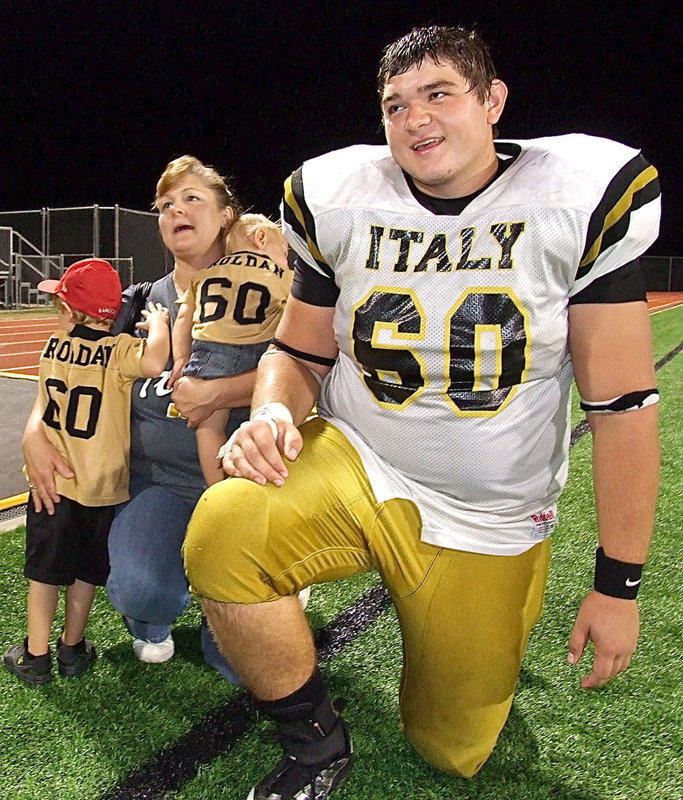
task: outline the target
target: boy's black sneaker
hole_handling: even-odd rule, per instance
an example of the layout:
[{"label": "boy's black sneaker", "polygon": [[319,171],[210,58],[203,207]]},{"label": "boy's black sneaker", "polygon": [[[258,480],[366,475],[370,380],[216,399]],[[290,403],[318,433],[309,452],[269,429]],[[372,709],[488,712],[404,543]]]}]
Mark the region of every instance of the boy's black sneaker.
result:
[{"label": "boy's black sneaker", "polygon": [[23,644],[11,646],[5,653],[3,657],[4,666],[26,684],[33,686],[44,684],[53,679],[51,667],[52,657],[50,652],[37,657],[30,656],[28,650],[28,639],[26,638]]},{"label": "boy's black sneaker", "polygon": [[[321,726],[313,715],[313,719],[282,724],[277,724],[279,740],[286,752],[285,756],[268,775],[251,790],[247,800],[325,800],[348,775],[352,767],[353,751],[351,739],[345,722],[337,716],[331,727]],[[334,743],[334,750],[330,754],[330,747]],[[320,758],[326,750],[326,755]]]},{"label": "boy's black sneaker", "polygon": [[57,643],[57,658],[59,674],[63,677],[76,677],[85,673],[98,656],[94,644],[90,641],[85,639],[73,646],[68,646],[63,643],[60,636]]}]

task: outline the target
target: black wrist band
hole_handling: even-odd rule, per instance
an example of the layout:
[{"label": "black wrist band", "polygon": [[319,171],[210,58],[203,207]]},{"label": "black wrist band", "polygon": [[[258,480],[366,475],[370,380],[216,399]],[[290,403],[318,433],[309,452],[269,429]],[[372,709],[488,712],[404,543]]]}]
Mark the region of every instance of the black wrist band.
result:
[{"label": "black wrist band", "polygon": [[635,599],[640,587],[643,565],[624,562],[608,557],[604,552],[603,548],[599,547],[596,552],[595,576],[594,581],[594,590],[606,595],[624,599]]}]

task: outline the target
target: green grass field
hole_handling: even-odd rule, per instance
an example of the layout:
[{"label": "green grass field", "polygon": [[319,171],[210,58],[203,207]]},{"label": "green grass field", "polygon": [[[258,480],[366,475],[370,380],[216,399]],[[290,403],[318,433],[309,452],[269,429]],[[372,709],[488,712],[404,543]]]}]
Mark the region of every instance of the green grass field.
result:
[{"label": "green grass field", "polygon": [[[398,730],[397,687],[401,656],[400,637],[393,609],[386,610],[344,648],[329,647],[323,668],[334,696],[345,696],[358,759],[349,780],[334,794],[335,800],[672,800],[683,800],[683,550],[680,515],[683,492],[683,353],[678,353],[660,368],[663,476],[656,534],[641,593],[642,637],[631,669],[602,690],[585,693],[578,684],[588,665],[567,666],[566,643],[578,604],[591,585],[595,532],[590,483],[590,436],[583,436],[572,449],[570,480],[561,503],[562,522],[554,538],[554,553],[544,615],[534,632],[511,716],[493,755],[479,775],[467,783],[435,772],[417,757]],[[262,722],[254,726],[239,713],[241,691],[227,684],[201,661],[198,631],[199,614],[196,602],[174,631],[177,656],[165,665],[143,665],[135,659],[124,627],[101,592],[97,598],[88,634],[97,644],[101,657],[90,674],[78,680],[57,679],[43,688],[30,689],[4,671],[0,675],[0,795],[15,800],[146,800],[243,800],[251,784],[279,757],[277,746],[261,742]],[[3,606],[0,648],[21,640],[24,634],[23,530],[0,535],[0,590]],[[313,627],[320,629],[378,584],[374,575],[364,575],[346,583],[317,587],[309,607]],[[676,350],[683,340],[683,307],[653,316],[657,362]],[[582,419],[575,406],[574,424]],[[248,732],[234,735],[241,724]]]}]

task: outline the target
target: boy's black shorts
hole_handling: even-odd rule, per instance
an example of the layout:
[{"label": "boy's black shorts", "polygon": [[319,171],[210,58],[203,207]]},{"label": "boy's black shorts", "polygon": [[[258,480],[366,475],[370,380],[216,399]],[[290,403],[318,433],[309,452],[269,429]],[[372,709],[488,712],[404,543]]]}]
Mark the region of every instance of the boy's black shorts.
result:
[{"label": "boy's black shorts", "polygon": [[49,515],[44,509],[37,513],[30,495],[27,508],[25,577],[42,583],[60,586],[73,584],[76,579],[95,585],[105,585],[109,572],[108,537],[115,506],[86,507],[64,496],[55,505],[55,515]]}]

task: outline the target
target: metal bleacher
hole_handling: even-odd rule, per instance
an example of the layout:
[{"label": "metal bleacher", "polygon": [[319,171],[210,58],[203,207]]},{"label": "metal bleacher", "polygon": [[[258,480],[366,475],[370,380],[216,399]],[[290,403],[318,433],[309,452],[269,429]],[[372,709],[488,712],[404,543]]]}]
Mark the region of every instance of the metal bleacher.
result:
[{"label": "metal bleacher", "polygon": [[0,238],[6,246],[2,248],[0,259],[0,305],[6,308],[18,308],[29,305],[36,305],[41,301],[36,286],[42,280],[49,277],[59,277],[63,271],[63,256],[50,256],[42,252],[24,236],[12,228],[0,227]]}]

